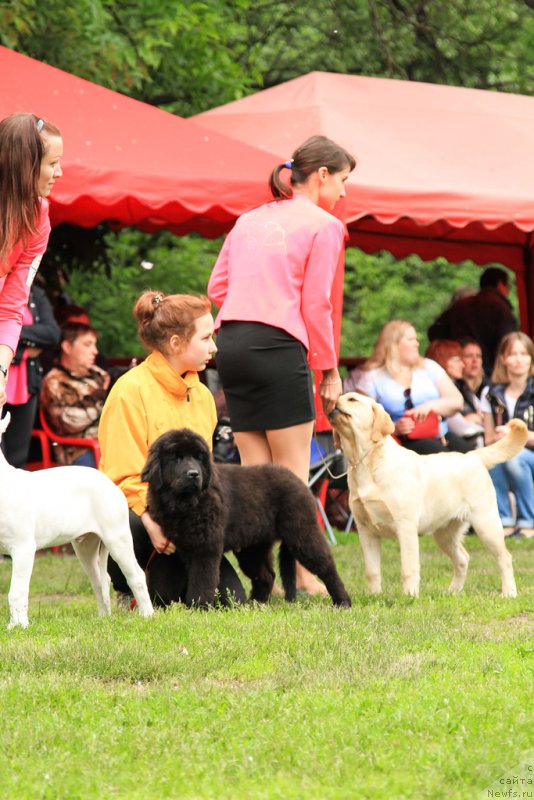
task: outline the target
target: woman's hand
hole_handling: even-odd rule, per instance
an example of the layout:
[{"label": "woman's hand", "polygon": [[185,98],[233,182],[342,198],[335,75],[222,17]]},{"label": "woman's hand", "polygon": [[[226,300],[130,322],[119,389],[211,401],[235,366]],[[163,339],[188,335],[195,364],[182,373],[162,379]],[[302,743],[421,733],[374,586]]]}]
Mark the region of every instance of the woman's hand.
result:
[{"label": "woman's hand", "polygon": [[412,432],[415,426],[413,415],[408,415],[408,411],[403,417],[399,418],[395,424],[395,434],[398,436],[405,436]]},{"label": "woman's hand", "polygon": [[336,368],[335,370],[327,370],[323,371],[323,377],[319,385],[319,394],[324,412],[327,416],[334,408],[338,399],[343,392],[341,379]]},{"label": "woman's hand", "polygon": [[176,548],[173,542],[169,541],[158,524],[152,519],[149,513],[146,510],[141,516],[141,520],[146,530],[155,549],[158,553],[162,553],[169,555],[175,552]]},{"label": "woman's hand", "polygon": [[429,413],[433,412],[438,413],[434,407],[433,401],[427,401],[414,408],[410,409],[405,412],[405,416],[413,417],[414,420],[418,420],[422,421],[425,420]]}]

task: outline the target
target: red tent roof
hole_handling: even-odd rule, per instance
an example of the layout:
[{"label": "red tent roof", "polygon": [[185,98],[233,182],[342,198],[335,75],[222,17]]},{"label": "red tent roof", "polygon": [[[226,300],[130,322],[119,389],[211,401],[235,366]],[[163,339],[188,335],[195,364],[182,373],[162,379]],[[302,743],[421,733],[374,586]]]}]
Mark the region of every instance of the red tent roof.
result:
[{"label": "red tent roof", "polygon": [[[534,97],[404,81],[315,72],[196,116],[201,124],[276,154],[281,160],[289,157],[293,149],[310,135],[321,133],[339,142],[358,158],[358,168],[349,179],[344,214],[356,244],[373,244],[372,249],[390,249],[391,237],[430,237],[421,227],[432,226],[431,236],[450,241],[479,242],[480,248],[466,246],[452,247],[448,257],[471,258],[483,263],[496,258],[483,243],[506,247],[524,244],[527,232],[534,230]],[[514,267],[523,262],[521,255],[500,259]],[[421,243],[411,251],[420,252]]]},{"label": "red tent roof", "polygon": [[354,153],[359,164],[348,180],[347,197],[340,211],[348,225],[352,243],[371,253],[385,248],[399,258],[413,252],[429,260],[441,255],[454,262],[470,258],[481,265],[495,260],[516,270],[523,327],[532,331],[534,318],[534,280],[527,296],[525,273],[532,261],[534,218],[534,98],[519,95],[394,80],[315,72],[196,116],[201,124],[276,154],[279,160],[286,160],[300,143],[313,134],[327,135]]},{"label": "red tent roof", "polygon": [[60,128],[64,139],[63,177],[54,188],[51,198],[52,223],[68,222],[88,227],[107,220],[123,225],[134,225],[146,230],[166,228],[178,233],[196,231],[208,236],[216,236],[229,229],[238,215],[268,199],[267,179],[274,165],[272,156],[183,119],[4,48],[0,46],[0,119],[15,111],[29,111],[50,120]]}]

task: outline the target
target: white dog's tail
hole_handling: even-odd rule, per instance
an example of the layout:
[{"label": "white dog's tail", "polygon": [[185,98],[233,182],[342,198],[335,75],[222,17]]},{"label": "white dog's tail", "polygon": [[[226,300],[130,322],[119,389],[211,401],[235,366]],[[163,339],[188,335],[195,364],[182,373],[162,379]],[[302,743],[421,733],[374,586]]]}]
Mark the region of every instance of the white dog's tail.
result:
[{"label": "white dog's tail", "polygon": [[520,419],[513,418],[508,424],[508,432],[502,439],[486,447],[472,451],[473,454],[478,456],[486,468],[490,468],[515,456],[524,448],[528,438],[528,430],[526,424]]},{"label": "white dog's tail", "polygon": [[[7,428],[10,422],[10,418],[11,418],[10,412],[7,412],[5,416],[0,421],[0,438]],[[2,411],[0,407],[0,415]]]}]

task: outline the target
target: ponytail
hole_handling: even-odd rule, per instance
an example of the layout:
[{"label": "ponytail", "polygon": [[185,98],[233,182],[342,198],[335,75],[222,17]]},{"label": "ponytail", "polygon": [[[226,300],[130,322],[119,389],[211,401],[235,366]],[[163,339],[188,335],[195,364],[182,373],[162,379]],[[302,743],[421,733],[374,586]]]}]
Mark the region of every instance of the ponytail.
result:
[{"label": "ponytail", "polygon": [[[269,186],[273,197],[277,200],[292,198],[294,186],[306,183],[311,174],[322,167],[326,167],[331,175],[348,167],[352,171],[356,165],[356,159],[343,148],[324,136],[313,136],[296,149],[291,159],[275,167],[269,179]],[[280,172],[284,169],[289,169],[291,176],[289,185],[280,180]]]}]

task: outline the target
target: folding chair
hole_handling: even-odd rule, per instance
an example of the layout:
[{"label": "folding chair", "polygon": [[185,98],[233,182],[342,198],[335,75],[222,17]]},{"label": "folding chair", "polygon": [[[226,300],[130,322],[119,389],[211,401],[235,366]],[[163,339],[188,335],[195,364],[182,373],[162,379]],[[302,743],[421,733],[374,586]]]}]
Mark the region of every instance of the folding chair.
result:
[{"label": "folding chair", "polygon": [[314,436],[311,447],[310,460],[310,467],[308,485],[315,499],[319,521],[332,545],[338,544],[326,512],[325,507],[330,476],[328,471],[339,458],[342,455],[340,450],[335,450],[329,454],[316,441]]}]

